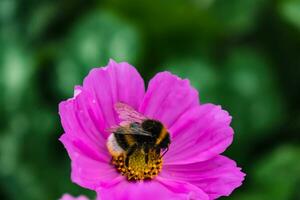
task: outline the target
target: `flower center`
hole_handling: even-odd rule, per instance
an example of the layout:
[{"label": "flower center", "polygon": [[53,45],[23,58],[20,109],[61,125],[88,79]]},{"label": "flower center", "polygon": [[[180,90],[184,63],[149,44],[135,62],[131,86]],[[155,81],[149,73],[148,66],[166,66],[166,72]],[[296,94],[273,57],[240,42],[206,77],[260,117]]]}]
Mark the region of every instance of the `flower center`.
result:
[{"label": "flower center", "polygon": [[162,159],[161,155],[154,150],[150,150],[147,156],[143,150],[136,150],[133,154],[128,157],[128,161],[126,161],[126,155],[123,154],[118,156],[114,156],[112,162],[115,166],[118,171],[124,176],[126,176],[128,180],[137,180],[152,179],[157,176],[160,171],[161,171],[162,165]]}]

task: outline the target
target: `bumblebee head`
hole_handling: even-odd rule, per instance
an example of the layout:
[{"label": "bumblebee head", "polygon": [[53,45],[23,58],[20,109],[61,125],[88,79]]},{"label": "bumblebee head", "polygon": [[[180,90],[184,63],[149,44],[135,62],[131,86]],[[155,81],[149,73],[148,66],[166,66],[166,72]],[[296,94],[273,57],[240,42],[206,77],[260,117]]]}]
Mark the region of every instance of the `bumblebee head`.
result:
[{"label": "bumblebee head", "polygon": [[144,121],[143,121],[141,125],[143,129],[144,130],[151,133],[153,138],[157,138],[159,137],[161,132],[164,127],[162,123],[156,120],[148,119]]},{"label": "bumblebee head", "polygon": [[167,149],[170,143],[171,143],[170,139],[170,135],[168,131],[164,125],[160,122],[156,120],[145,120],[141,125],[143,129],[144,130],[151,133],[153,140],[152,140],[155,146],[159,149]]}]

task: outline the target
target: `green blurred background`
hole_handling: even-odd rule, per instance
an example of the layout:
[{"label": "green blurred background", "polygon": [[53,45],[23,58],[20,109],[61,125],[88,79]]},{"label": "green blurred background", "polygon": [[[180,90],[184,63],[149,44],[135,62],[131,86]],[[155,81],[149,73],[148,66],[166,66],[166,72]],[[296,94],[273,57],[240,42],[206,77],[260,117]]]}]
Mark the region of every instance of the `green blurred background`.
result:
[{"label": "green blurred background", "polygon": [[168,70],[189,79],[200,92],[201,101],[220,104],[232,114],[235,133],[234,143],[225,154],[236,160],[247,174],[244,185],[226,199],[237,200],[300,200],[300,168],[300,92],[300,0],[167,0],[163,1],[145,0],[111,0],[101,1],[39,0],[0,0],[0,166],[0,200],[49,200],[58,199],[65,191],[74,195],[83,194],[93,197],[95,194],[71,183],[70,178],[70,160],[58,138],[63,131],[60,124],[57,108],[60,101],[73,95],[73,85],[80,84],[92,67],[105,65],[110,57],[119,61],[127,61],[137,67],[147,82],[158,71]]}]

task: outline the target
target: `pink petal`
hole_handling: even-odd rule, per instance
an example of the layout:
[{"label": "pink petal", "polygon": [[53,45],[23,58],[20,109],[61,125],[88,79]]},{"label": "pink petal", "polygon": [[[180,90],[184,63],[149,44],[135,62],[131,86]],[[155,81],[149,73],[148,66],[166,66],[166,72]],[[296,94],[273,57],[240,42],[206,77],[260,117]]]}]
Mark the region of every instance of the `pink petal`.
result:
[{"label": "pink petal", "polygon": [[88,200],[88,198],[82,195],[78,196],[79,197],[74,197],[68,194],[64,194],[59,200]]},{"label": "pink petal", "polygon": [[164,164],[184,164],[198,162],[207,160],[221,153],[231,144],[233,137],[233,130],[230,126],[231,118],[227,112],[221,109],[221,107],[210,104],[204,104],[196,107],[183,114],[169,130],[172,136],[171,144],[169,150],[164,157]]},{"label": "pink petal", "polygon": [[195,106],[199,105],[199,101],[197,89],[192,88],[188,80],[183,80],[176,76],[168,72],[163,72],[157,74],[150,82],[146,93],[142,103],[139,110],[141,113],[150,118],[153,118],[159,120],[165,124],[169,129],[177,119],[184,113],[189,109]]},{"label": "pink petal", "polygon": [[[144,84],[143,80],[135,68],[128,64],[124,62],[120,63],[110,60],[109,64],[104,68],[98,68],[92,69],[86,78],[84,79],[83,88],[91,94],[94,100],[95,104],[93,108],[99,114],[105,123],[104,128],[106,129],[118,124],[119,120],[114,107],[117,102],[121,102],[127,104],[135,109],[139,107],[145,92]],[[106,132],[106,138],[108,135]]]},{"label": "pink petal", "polygon": [[93,105],[91,95],[79,86],[77,86],[74,93],[74,97],[65,101],[61,102],[59,105],[59,113],[61,118],[61,122],[65,132],[71,136],[76,138],[80,140],[90,147],[96,151],[103,152],[103,153],[107,152],[105,144],[106,140],[103,134],[104,130],[104,121],[98,115]]},{"label": "pink petal", "polygon": [[114,107],[117,102],[123,102],[137,110],[145,92],[143,80],[138,73],[135,68],[126,63],[116,63],[111,59],[107,67],[93,69],[85,79],[82,87],[78,86],[75,88],[74,97],[60,103],[59,108],[59,112],[65,133],[60,139],[66,148],[72,161],[72,180],[82,186],[90,189],[94,189],[100,185],[106,185],[108,180],[115,178],[116,176],[121,177],[110,164],[110,156],[106,147],[106,139],[108,135],[107,129],[114,125],[118,125],[119,121]]},{"label": "pink petal", "polygon": [[67,150],[72,162],[71,169],[72,167],[71,177],[72,181],[83,187],[94,190],[99,187],[103,187],[114,183],[115,181],[118,182],[121,177],[116,171],[114,167],[109,164],[111,157],[107,154],[102,154],[93,150],[87,145],[80,140],[71,136],[72,135],[65,134],[59,139],[64,145]]},{"label": "pink petal", "polygon": [[237,167],[234,161],[224,156],[219,155],[211,159],[206,161],[189,164],[175,165],[164,165],[163,170],[160,174],[161,177],[177,180],[185,181],[197,186],[209,195],[211,200],[215,199],[221,196],[226,196],[230,195],[233,190],[241,185],[244,178],[245,174],[240,171],[241,169]]},{"label": "pink petal", "polygon": [[156,199],[163,200],[209,200],[208,196],[199,188],[188,183],[175,181],[171,181],[161,178],[152,181],[142,182],[134,182],[132,183],[124,181],[114,186],[105,189],[103,188],[97,191],[98,196],[103,199],[108,200],[152,200]]}]

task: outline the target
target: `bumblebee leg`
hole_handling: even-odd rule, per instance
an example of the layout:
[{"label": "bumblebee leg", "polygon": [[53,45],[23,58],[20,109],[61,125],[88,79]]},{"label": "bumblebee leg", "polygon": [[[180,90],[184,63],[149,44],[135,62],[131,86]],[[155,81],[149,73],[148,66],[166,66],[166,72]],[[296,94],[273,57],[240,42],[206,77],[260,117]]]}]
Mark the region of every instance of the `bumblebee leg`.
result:
[{"label": "bumblebee leg", "polygon": [[161,149],[160,148],[156,148],[156,154],[158,154],[159,155],[161,151]]},{"label": "bumblebee leg", "polygon": [[167,148],[163,153],[161,156],[161,158],[168,152],[169,148],[167,146]]},{"label": "bumblebee leg", "polygon": [[129,158],[134,152],[137,148],[137,145],[136,144],[132,145],[131,147],[129,147],[127,152],[125,162],[125,164],[128,168],[129,162]]}]

